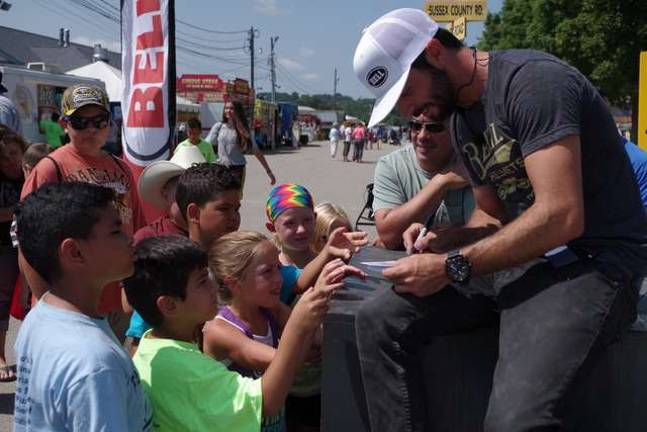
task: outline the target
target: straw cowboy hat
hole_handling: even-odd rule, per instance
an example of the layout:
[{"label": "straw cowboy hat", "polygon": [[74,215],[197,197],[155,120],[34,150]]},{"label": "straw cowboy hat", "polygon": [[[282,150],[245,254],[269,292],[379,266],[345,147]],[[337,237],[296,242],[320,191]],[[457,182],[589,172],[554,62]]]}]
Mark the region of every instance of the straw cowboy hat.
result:
[{"label": "straw cowboy hat", "polygon": [[146,167],[139,177],[138,188],[140,196],[142,199],[158,208],[162,209],[166,208],[166,202],[163,192],[163,188],[169,180],[180,175],[187,169],[193,165],[206,162],[206,160],[197,146],[181,146],[169,161],[162,161],[156,162]]}]

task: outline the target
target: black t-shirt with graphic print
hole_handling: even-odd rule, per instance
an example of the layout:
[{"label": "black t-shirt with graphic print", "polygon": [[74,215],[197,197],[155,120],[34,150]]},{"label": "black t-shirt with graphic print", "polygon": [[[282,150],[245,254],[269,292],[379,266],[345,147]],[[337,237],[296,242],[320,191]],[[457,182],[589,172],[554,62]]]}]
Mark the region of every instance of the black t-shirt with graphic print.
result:
[{"label": "black t-shirt with graphic print", "polygon": [[467,110],[459,110],[452,118],[452,141],[467,168],[472,184],[492,186],[503,203],[510,218],[514,218],[533,204],[534,192],[525,169],[524,158],[541,148],[570,135],[579,135],[581,143],[585,228],[583,235],[569,244],[572,248],[601,249],[619,251],[621,256],[631,261],[631,268],[641,267],[647,271],[647,217],[641,202],[636,180],[616,127],[607,105],[594,87],[579,71],[551,55],[530,50],[491,51],[486,89],[479,103]]}]

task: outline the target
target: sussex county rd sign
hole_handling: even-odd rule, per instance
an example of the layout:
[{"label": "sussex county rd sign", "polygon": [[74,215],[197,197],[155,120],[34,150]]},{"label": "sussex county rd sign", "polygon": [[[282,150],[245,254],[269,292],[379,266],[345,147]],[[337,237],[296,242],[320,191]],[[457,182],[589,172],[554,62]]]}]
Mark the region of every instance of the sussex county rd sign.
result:
[{"label": "sussex county rd sign", "polygon": [[426,0],[424,9],[427,14],[437,22],[453,22],[459,18],[463,17],[468,21],[484,21],[487,17],[487,0]]}]

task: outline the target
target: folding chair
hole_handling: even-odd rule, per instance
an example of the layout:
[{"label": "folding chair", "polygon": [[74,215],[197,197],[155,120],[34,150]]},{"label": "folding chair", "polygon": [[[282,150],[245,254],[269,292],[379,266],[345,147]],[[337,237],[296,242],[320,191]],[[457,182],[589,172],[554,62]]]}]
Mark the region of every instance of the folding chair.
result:
[{"label": "folding chair", "polygon": [[365,195],[365,203],[355,223],[355,230],[358,230],[358,227],[363,225],[368,226],[374,226],[375,224],[373,208],[372,207],[374,198],[373,193],[373,183],[371,183],[366,186]]}]

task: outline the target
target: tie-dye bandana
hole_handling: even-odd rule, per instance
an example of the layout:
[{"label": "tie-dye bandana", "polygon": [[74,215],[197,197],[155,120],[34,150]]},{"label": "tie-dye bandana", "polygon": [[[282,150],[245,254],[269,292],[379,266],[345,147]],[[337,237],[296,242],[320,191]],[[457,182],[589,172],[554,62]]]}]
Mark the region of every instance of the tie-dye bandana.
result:
[{"label": "tie-dye bandana", "polygon": [[314,209],[313,199],[308,190],[303,186],[296,184],[290,183],[276,186],[271,190],[266,205],[266,214],[270,222],[274,222],[279,215],[286,210],[292,208],[309,208]]}]

